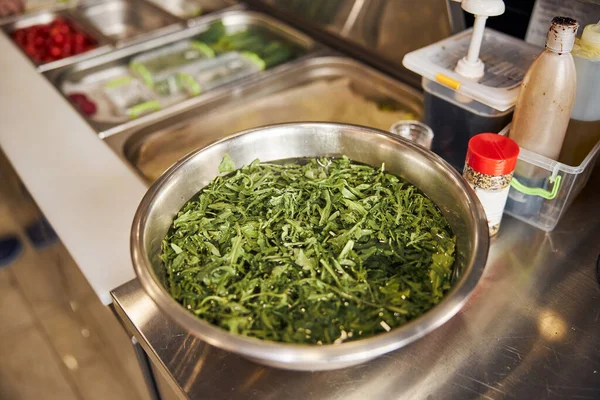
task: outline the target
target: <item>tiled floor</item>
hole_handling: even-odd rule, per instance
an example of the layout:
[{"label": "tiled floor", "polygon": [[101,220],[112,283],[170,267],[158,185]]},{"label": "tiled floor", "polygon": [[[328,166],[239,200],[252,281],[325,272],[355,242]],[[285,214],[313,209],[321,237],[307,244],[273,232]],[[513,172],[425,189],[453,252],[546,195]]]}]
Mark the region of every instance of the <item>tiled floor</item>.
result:
[{"label": "tiled floor", "polygon": [[11,233],[19,235],[24,245],[24,250],[20,257],[7,267],[0,268],[0,399],[15,400],[51,399],[104,400],[146,400],[148,396],[128,337],[109,309],[102,305],[62,244],[57,242],[43,249],[35,249],[25,236],[23,227],[40,217],[40,213],[34,203],[21,187],[11,167],[0,152],[0,235]]}]

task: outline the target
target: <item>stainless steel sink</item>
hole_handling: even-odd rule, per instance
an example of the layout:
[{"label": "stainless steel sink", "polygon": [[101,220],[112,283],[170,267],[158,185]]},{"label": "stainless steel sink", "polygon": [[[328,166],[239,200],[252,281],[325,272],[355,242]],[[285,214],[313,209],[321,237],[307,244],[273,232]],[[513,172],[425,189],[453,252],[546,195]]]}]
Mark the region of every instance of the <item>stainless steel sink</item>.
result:
[{"label": "stainless steel sink", "polygon": [[411,88],[349,58],[334,57],[318,57],[302,61],[282,72],[273,74],[263,81],[241,87],[233,87],[228,92],[180,113],[174,114],[144,128],[134,128],[106,138],[107,143],[150,183],[172,164],[187,153],[235,132],[260,126],[278,123],[308,121],[354,123],[386,130],[397,119],[420,119],[422,115],[422,95]]},{"label": "stainless steel sink", "polygon": [[117,46],[123,46],[127,44],[154,36],[159,36],[182,28],[182,20],[166,12],[152,4],[143,0],[112,0],[103,2],[79,6],[77,12],[81,18],[101,32],[105,36],[115,41]]}]

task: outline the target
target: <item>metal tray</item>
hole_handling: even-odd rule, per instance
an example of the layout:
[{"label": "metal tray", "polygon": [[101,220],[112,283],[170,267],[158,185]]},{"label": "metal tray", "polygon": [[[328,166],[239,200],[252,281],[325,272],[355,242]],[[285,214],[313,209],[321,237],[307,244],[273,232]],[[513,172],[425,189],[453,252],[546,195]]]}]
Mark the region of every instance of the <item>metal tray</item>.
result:
[{"label": "metal tray", "polygon": [[54,11],[66,9],[72,7],[78,3],[78,0],[69,0],[61,1],[55,0],[39,1],[39,2],[24,0],[25,7],[23,12],[21,13],[0,18],[0,25],[15,21],[21,18],[32,15],[39,12],[50,11]]},{"label": "metal tray", "polygon": [[[132,58],[149,50],[191,38],[207,30],[214,23],[222,21],[228,31],[233,32],[250,27],[259,27],[266,30],[270,34],[290,43],[309,56],[321,47],[309,37],[263,14],[245,11],[226,11],[204,17],[203,22],[189,28],[140,43],[88,60],[59,69],[47,72],[46,76],[64,96],[63,90],[69,83],[85,81],[91,84],[94,80],[101,81],[106,75],[108,70],[126,69]],[[233,86],[238,87],[263,79],[276,71],[284,70],[303,58],[303,55],[295,60],[277,66],[269,70],[210,91],[196,97],[189,98],[160,111],[145,115],[136,119],[116,122],[99,121],[92,118],[85,117],[88,122],[99,134],[103,138],[134,127],[143,126],[190,108],[228,90]]]},{"label": "metal tray", "polygon": [[[90,51],[47,63],[38,63],[33,60],[30,60],[38,66],[38,70],[42,72],[72,64],[99,55],[110,52],[112,48],[112,41],[103,35],[93,27],[83,21],[78,20],[77,16],[73,14],[69,9],[64,10],[44,11],[29,15],[25,15],[12,21],[2,25],[1,29],[9,36],[17,29],[40,24],[47,24],[59,17],[69,20],[73,25],[93,38],[98,42],[98,47]],[[15,42],[15,46],[19,47]]]},{"label": "metal tray", "polygon": [[200,17],[214,12],[223,10],[236,4],[236,0],[148,0],[169,13],[183,19],[190,19]]},{"label": "metal tray", "polygon": [[[226,94],[181,113],[164,119],[146,128],[129,130],[105,139],[111,148],[130,164],[148,181],[153,181],[174,162],[189,152],[235,132],[259,126],[278,123],[306,121],[356,123],[387,130],[396,118],[417,119],[422,117],[422,95],[411,88],[351,59],[342,57],[317,57],[297,63],[294,67],[244,88],[233,88]],[[380,111],[375,102],[395,103],[402,108],[398,111]]]},{"label": "metal tray", "polygon": [[86,4],[76,8],[75,13],[79,18],[99,31],[105,36],[115,41],[116,46],[121,47],[139,41],[162,35],[182,28],[182,20],[175,16],[168,13],[151,3],[144,0],[111,0],[98,3]]}]

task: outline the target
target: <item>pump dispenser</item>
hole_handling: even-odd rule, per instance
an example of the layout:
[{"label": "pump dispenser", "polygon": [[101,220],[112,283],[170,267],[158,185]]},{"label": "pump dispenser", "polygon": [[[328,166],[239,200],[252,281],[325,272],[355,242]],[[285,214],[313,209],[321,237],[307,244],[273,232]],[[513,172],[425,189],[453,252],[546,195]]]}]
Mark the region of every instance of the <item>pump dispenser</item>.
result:
[{"label": "pump dispenser", "polygon": [[487,18],[503,14],[505,8],[503,0],[461,0],[461,7],[467,12],[474,14],[475,20],[474,27],[441,41],[407,54],[403,60],[403,65],[408,69],[421,75],[424,92],[424,122],[433,129],[434,135],[431,149],[460,171],[463,169],[468,143],[471,137],[483,132],[498,133],[510,122],[522,79],[535,56],[540,53],[540,48],[515,38],[485,27]]},{"label": "pump dispenser", "polygon": [[462,9],[469,13],[473,14],[475,18],[473,28],[471,39],[467,55],[459,60],[455,68],[455,72],[467,78],[480,78],[484,75],[485,65],[479,57],[481,46],[483,39],[486,21],[489,16],[497,16],[503,14],[505,10],[505,6],[503,0],[453,0],[461,3]]}]

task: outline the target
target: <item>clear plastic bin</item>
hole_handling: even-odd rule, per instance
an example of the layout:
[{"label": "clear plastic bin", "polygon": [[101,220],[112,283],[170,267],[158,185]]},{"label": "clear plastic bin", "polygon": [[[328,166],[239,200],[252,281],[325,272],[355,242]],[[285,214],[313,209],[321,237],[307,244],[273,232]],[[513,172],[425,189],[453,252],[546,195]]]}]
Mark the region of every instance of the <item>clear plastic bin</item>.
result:
[{"label": "clear plastic bin", "polygon": [[[505,213],[544,231],[552,231],[572,202],[586,185],[600,152],[600,140],[579,166],[570,166],[521,148],[517,169],[526,169],[529,175],[536,178],[528,181],[524,179],[520,182],[513,180],[509,194],[509,198],[506,204]],[[508,136],[509,126],[499,133]]]},{"label": "clear plastic bin", "polygon": [[135,76],[143,81],[146,86],[157,91],[160,95],[164,96],[173,94],[179,91],[178,83],[176,77],[184,68],[197,63],[201,63],[214,58],[215,55],[213,50],[202,42],[194,41],[183,41],[173,45],[160,48],[134,57],[130,63],[130,69]]},{"label": "clear plastic bin", "polygon": [[181,85],[189,94],[193,96],[198,94],[240,79],[264,70],[265,66],[263,61],[259,57],[252,53],[245,53],[232,52],[222,54],[211,60],[203,63],[194,68],[183,69],[179,76],[182,81]]}]

